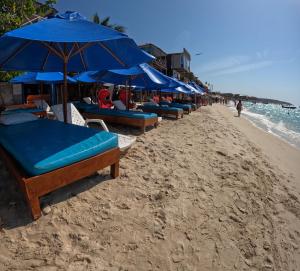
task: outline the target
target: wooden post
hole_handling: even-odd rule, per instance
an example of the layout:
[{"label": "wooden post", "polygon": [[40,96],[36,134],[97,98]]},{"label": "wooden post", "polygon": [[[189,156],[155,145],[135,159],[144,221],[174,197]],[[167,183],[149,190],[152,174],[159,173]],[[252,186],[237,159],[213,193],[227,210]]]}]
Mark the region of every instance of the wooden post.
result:
[{"label": "wooden post", "polygon": [[126,109],[129,110],[128,95],[128,80],[126,80],[125,91],[126,96],[125,94],[126,100],[125,98],[126,105]]},{"label": "wooden post", "polygon": [[68,122],[67,109],[67,61],[68,63],[67,56],[67,46],[65,42],[64,44],[64,57],[63,61],[64,67],[63,65],[64,82],[63,99],[63,107],[64,119],[64,123],[66,123]]}]

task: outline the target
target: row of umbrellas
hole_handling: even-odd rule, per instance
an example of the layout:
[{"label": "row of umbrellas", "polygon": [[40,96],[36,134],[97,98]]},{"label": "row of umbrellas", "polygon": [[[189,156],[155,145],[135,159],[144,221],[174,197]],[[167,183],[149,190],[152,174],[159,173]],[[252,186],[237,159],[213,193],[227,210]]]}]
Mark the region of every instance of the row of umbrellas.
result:
[{"label": "row of umbrellas", "polygon": [[[167,76],[158,71],[146,63],[127,69],[112,70],[97,72],[85,72],[73,77],[67,76],[68,83],[75,83],[79,82],[90,83],[95,83],[99,82],[104,83],[108,83],[116,85],[127,85],[134,86],[138,90],[142,89],[153,90],[159,90],[167,92],[193,94],[203,94],[203,89],[197,89],[197,85],[193,86],[182,82]],[[42,73],[28,72],[13,78],[10,82],[16,84],[20,83],[37,84],[42,82],[47,83],[57,83],[63,81],[63,74],[60,72],[46,72]]]},{"label": "row of umbrellas", "polygon": [[[112,74],[118,75],[118,80],[127,80],[131,85],[135,79],[138,82],[144,82],[144,87],[146,87],[146,75],[151,79],[147,84],[156,84],[169,89],[172,82],[174,87],[175,83],[166,77],[162,77],[157,71],[145,63],[152,61],[153,57],[141,50],[133,40],[126,35],[109,28],[91,22],[77,12],[70,12],[70,11],[51,18],[5,33],[0,39],[0,70],[11,71],[52,72],[61,72],[63,76],[64,89],[63,94],[63,102],[64,120],[67,124],[67,103],[68,99],[67,82],[72,79],[67,77],[68,72],[73,72],[78,73],[90,71],[98,71],[87,75],[93,80],[99,80],[104,77],[108,78],[112,78]],[[178,85],[179,88],[190,87]]]}]

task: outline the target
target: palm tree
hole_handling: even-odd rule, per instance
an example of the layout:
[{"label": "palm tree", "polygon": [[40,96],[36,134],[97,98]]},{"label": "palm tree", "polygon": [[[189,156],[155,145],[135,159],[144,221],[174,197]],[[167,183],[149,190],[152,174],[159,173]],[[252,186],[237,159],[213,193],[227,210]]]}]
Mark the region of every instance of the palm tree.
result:
[{"label": "palm tree", "polygon": [[110,24],[110,16],[108,16],[102,20],[100,18],[98,15],[98,13],[95,13],[93,17],[93,22],[113,29],[119,32],[124,33],[126,30],[127,29],[123,26],[115,24]]}]

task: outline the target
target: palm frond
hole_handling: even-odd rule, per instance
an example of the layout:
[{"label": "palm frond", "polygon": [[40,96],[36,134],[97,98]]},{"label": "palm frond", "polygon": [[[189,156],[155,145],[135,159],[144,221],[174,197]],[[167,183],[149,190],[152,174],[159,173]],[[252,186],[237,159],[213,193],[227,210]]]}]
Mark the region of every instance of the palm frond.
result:
[{"label": "palm frond", "polygon": [[109,20],[110,22],[110,16],[107,17],[101,21],[101,25],[108,26],[106,27],[110,27]]},{"label": "palm frond", "polygon": [[113,25],[113,29],[119,32],[124,33],[126,32],[126,28],[124,26],[118,25]]}]

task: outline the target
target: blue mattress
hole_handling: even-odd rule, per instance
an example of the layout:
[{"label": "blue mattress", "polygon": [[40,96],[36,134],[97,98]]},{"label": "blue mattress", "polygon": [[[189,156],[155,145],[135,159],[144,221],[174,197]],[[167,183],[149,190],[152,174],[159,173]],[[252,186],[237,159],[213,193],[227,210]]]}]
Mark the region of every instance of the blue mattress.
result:
[{"label": "blue mattress", "polygon": [[76,107],[80,110],[82,110],[87,113],[97,114],[101,115],[114,116],[125,117],[129,118],[142,119],[146,119],[157,118],[157,114],[151,113],[147,113],[136,111],[125,110],[107,109],[101,109],[96,105],[92,105],[86,104],[79,103],[81,104],[75,104]]},{"label": "blue mattress", "polygon": [[145,108],[156,110],[154,109],[158,109],[166,111],[175,111],[179,112],[184,111],[180,108],[172,107],[161,105],[163,106],[147,105],[143,105],[138,108],[142,109]]},{"label": "blue mattress", "polygon": [[182,109],[186,110],[190,110],[192,109],[191,105],[186,104],[174,103],[173,102],[171,103],[165,102],[163,101],[159,103],[162,105],[168,105],[172,107],[182,108]]},{"label": "blue mattress", "polygon": [[29,108],[31,109],[27,108],[29,109],[16,109],[3,111],[1,114],[4,115],[18,113],[36,113],[42,112],[46,111],[38,108]]},{"label": "blue mattress", "polygon": [[64,123],[57,121],[45,119],[40,119],[35,121],[14,125],[5,126],[0,124],[0,143],[20,164],[27,173],[31,176],[36,176],[74,163],[96,155],[103,152],[118,146],[118,140],[117,135],[103,131]]}]

